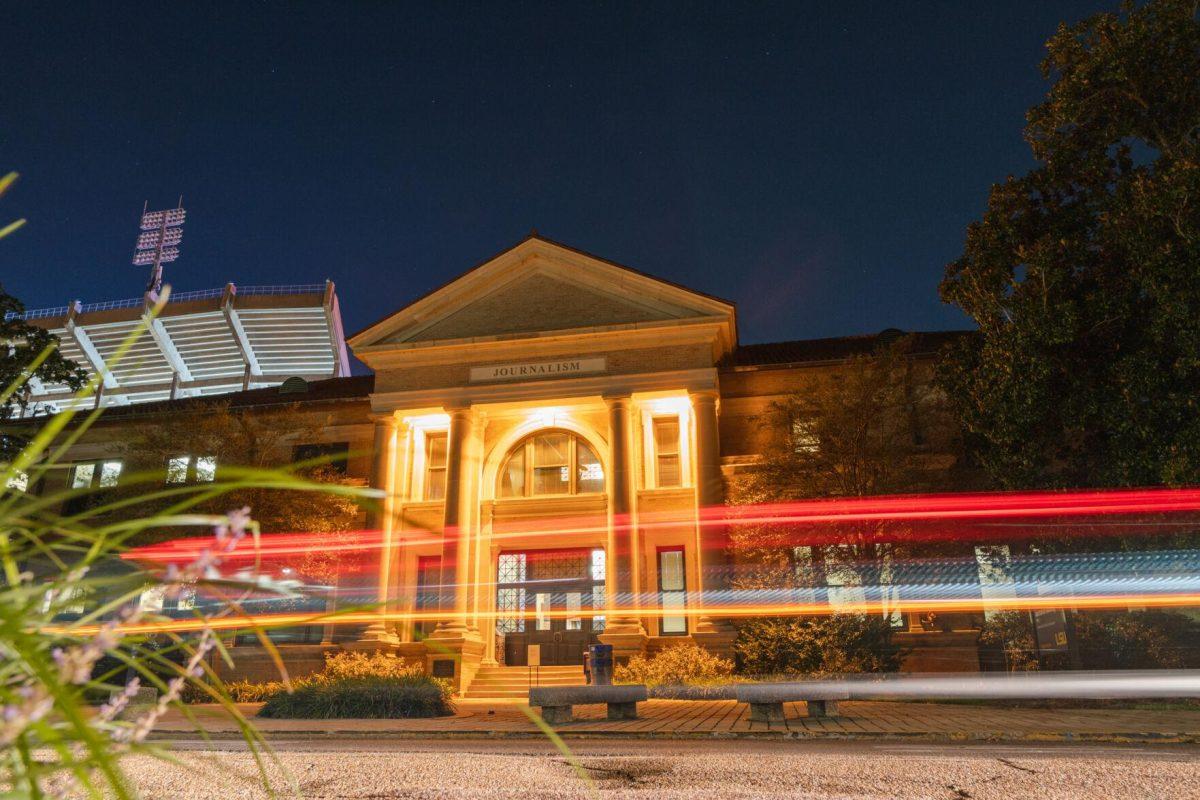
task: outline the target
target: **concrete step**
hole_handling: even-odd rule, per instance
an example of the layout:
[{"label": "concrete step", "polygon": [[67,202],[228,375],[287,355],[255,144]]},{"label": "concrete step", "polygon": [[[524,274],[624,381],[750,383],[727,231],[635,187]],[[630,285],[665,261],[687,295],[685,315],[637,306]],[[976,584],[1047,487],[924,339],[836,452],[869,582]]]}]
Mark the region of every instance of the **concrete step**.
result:
[{"label": "concrete step", "polygon": [[532,670],[525,667],[485,667],[478,672],[469,686],[465,696],[471,699],[493,698],[498,699],[527,697],[530,686],[561,686],[584,685],[586,681],[582,667],[570,666],[539,667]]}]

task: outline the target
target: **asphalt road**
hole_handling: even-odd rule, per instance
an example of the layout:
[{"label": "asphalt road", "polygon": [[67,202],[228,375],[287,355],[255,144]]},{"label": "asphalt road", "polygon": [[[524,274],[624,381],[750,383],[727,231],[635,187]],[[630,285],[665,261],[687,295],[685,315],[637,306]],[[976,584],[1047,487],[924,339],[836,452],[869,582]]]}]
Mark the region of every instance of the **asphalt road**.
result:
[{"label": "asphalt road", "polygon": [[[370,740],[339,739],[335,741],[281,740],[272,744],[289,780],[274,766],[272,783],[283,797],[297,787],[306,798],[531,798],[758,798],[762,797],[863,799],[1005,800],[1075,798],[1200,798],[1200,746],[1018,745],[772,741],[570,740],[570,760],[548,741]],[[143,758],[127,765],[147,799],[197,800],[266,797],[255,785],[256,771],[243,743],[221,742],[211,747],[200,741],[176,741],[170,747],[181,752],[189,770]]]}]

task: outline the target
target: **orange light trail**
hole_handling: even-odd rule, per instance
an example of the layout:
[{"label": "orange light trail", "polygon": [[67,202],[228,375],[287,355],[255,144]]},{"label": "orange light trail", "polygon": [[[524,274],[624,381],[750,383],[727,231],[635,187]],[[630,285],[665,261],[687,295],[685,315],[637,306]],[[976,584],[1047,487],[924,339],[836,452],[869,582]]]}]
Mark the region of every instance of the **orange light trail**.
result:
[{"label": "orange light trail", "polygon": [[[1048,595],[982,601],[978,598],[938,598],[883,602],[838,602],[837,613],[877,614],[887,612],[958,612],[984,610],[1107,609],[1133,607],[1159,607],[1163,608],[1200,606],[1200,593],[1126,595]],[[255,627],[274,627],[304,624],[358,624],[382,621],[395,622],[440,621],[446,612],[365,612],[318,614],[295,613],[234,615],[218,618],[201,618],[162,620],[123,625],[119,629],[126,634],[181,633],[205,629],[234,630]],[[702,616],[733,617],[826,615],[835,611],[829,603],[762,603],[672,608],[665,612],[659,605],[600,610],[548,610],[540,614],[531,610],[504,612],[504,617],[530,620],[539,618],[572,619],[605,616],[657,617],[666,614],[696,618]],[[44,632],[83,635],[94,633],[98,625],[72,627],[48,626]],[[489,623],[494,623],[495,615],[480,615]]]}]

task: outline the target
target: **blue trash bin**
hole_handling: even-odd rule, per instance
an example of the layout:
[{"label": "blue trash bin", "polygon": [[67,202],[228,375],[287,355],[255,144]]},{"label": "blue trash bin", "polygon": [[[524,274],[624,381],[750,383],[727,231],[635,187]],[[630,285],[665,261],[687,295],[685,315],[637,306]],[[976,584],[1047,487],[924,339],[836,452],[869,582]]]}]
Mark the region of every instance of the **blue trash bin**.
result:
[{"label": "blue trash bin", "polygon": [[589,683],[595,685],[611,685],[613,681],[613,652],[612,645],[602,644],[596,644],[589,647],[588,659],[590,663],[588,674]]}]

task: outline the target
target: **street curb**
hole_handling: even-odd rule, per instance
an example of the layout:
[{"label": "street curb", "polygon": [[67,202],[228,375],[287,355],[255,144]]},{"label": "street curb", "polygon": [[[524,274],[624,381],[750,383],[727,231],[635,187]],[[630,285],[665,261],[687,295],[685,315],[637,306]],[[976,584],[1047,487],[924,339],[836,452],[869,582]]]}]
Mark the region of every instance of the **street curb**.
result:
[{"label": "street curb", "polygon": [[[824,731],[666,732],[634,732],[555,729],[561,739],[622,740],[702,740],[897,741],[938,743],[975,742],[1158,744],[1200,744],[1200,733],[1159,733],[1139,732],[1117,733],[1041,732],[1016,734],[1001,732],[846,732]],[[539,731],[345,731],[318,729],[314,730],[258,731],[266,741],[306,739],[322,741],[409,740],[545,740],[547,735]],[[199,734],[195,731],[157,731],[150,738],[157,741],[195,740]],[[207,733],[211,741],[244,741],[243,737],[237,730]]]}]

